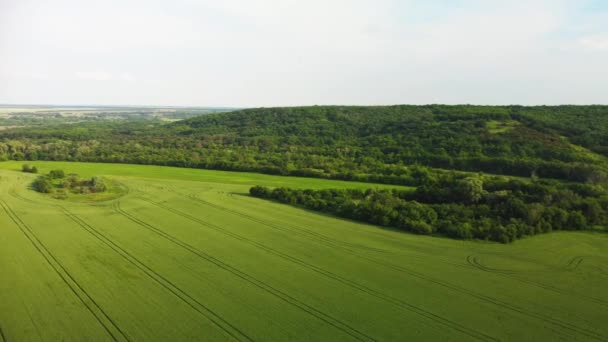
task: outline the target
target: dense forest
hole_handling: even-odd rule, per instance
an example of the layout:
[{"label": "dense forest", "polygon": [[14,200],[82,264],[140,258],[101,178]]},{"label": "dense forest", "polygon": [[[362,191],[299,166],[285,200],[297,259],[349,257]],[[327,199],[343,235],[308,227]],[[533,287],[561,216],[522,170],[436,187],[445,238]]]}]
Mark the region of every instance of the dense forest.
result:
[{"label": "dense forest", "polygon": [[560,106],[556,107],[488,106],[456,106],[428,105],[423,106],[346,107],[342,106],[326,106],[248,109],[227,113],[210,114],[167,124],[152,123],[146,120],[130,120],[119,122],[86,122],[67,125],[17,128],[0,131],[0,160],[54,160],[151,164],[330,178],[410,185],[419,185],[410,165],[416,164],[436,168],[530,177],[550,178],[599,184],[607,181],[608,135],[608,106]]},{"label": "dense forest", "polygon": [[480,239],[507,243],[523,237],[559,230],[585,230],[608,224],[608,195],[602,187],[585,184],[541,180],[525,181],[478,175],[472,176],[460,176],[454,174],[428,178],[425,183],[414,191],[402,190],[308,190],[284,188],[273,189],[257,186],[250,188],[250,195],[324,212],[346,218],[394,228],[418,234],[437,235],[461,239]]}]

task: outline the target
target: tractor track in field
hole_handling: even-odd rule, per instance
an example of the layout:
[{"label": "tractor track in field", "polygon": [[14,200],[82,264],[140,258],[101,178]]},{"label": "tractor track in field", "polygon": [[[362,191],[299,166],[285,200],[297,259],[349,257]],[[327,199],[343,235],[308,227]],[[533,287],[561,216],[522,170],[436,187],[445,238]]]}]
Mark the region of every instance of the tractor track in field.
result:
[{"label": "tractor track in field", "polygon": [[[287,224],[283,225],[276,224],[267,220],[261,219],[248,214],[224,207],[219,205],[202,199],[194,194],[185,194],[168,187],[163,187],[151,185],[147,187],[159,189],[171,192],[183,197],[187,197],[190,199],[213,208],[227,212],[281,231],[298,234],[307,238],[315,240],[332,248],[336,247],[345,249],[350,248],[358,249],[362,251],[398,255],[406,255],[405,254],[384,249],[375,248],[359,244],[349,243],[331,238],[312,230],[300,227],[295,227]],[[470,266],[465,263],[458,263],[439,258],[432,258],[436,261],[458,267],[469,268]],[[428,257],[420,257],[407,254],[408,258],[412,258],[420,260],[428,260]],[[231,198],[232,193],[224,193]],[[139,190],[141,192],[147,193],[148,192]]]},{"label": "tractor track in field", "polygon": [[477,256],[473,255],[468,255],[466,259],[469,264],[474,267],[481,270],[492,273],[498,273],[506,275],[510,275],[518,273],[516,271],[508,270],[497,269],[493,268],[483,265]]},{"label": "tractor track in field", "polygon": [[[150,268],[138,259],[133,256],[104,235],[74,214],[62,206],[57,204],[38,202],[19,195],[12,187],[8,193],[13,197],[29,203],[54,206],[60,209],[65,215],[100,241],[105,244],[130,263],[142,271],[147,275],[200,314],[229,335],[237,340],[241,340],[231,332],[227,330],[212,318],[203,312],[208,311],[210,315],[215,315],[220,322],[224,322],[240,334],[244,336],[246,340],[251,341],[253,340],[240,331],[204,305],[193,298],[174,284]],[[201,307],[203,311],[186,299],[187,298],[191,300]],[[128,195],[130,188],[126,187]],[[181,292],[186,298],[180,296]],[[158,278],[154,278],[155,274]],[[161,283],[165,281],[168,283]],[[159,277],[162,281],[158,279]]]},{"label": "tractor track in field", "polygon": [[[421,279],[453,290],[492,304],[507,310],[513,311],[523,315],[538,319],[544,322],[590,338],[601,340],[605,340],[607,336],[603,336],[591,330],[573,325],[569,323],[558,320],[546,315],[530,312],[523,308],[507,303],[495,298],[481,294],[453,284],[429,277],[416,271],[377,259],[367,256],[363,256],[350,248],[373,252],[397,254],[392,252],[362,245],[342,242],[331,238],[319,233],[303,228],[295,228],[290,226],[286,228],[272,222],[241,212],[212,203],[199,198],[192,194],[185,195],[172,189],[167,190],[182,196],[186,196],[191,199],[205,205],[237,215],[272,228],[291,233],[295,233],[312,239],[331,247],[337,247],[342,249],[357,257],[370,261],[384,267],[408,274]],[[458,264],[454,264],[457,266],[473,267],[480,270],[510,278],[543,288],[547,290],[569,295],[575,295],[594,302],[601,305],[607,305],[606,301],[572,293],[566,290],[562,290],[551,286],[537,283],[516,277],[519,271],[494,269],[483,265],[476,256],[470,254],[467,258],[468,265]],[[225,234],[229,232],[225,229],[165,205],[140,197],[143,200],[182,217],[187,219],[217,230],[221,230]],[[169,235],[154,227],[123,211],[125,216],[133,221],[141,225],[148,225],[147,229],[156,229],[158,234],[166,234],[171,241],[196,254],[200,253],[204,253],[176,238]],[[566,265],[559,269],[568,271],[576,271],[585,258],[581,256],[577,256],[569,260]],[[347,282],[351,282],[354,285],[346,284],[362,291],[364,291],[354,286],[360,286],[365,289],[369,289],[364,286],[356,283],[331,272],[322,269],[310,264],[306,264],[312,267],[316,268],[329,274],[342,279]],[[29,199],[24,198],[15,192],[10,195],[31,203],[45,204],[47,203],[39,203]],[[265,249],[257,245],[265,246],[242,236],[240,236],[239,240],[255,244],[257,247]],[[267,246],[266,252],[277,255],[282,253],[287,257],[290,256]],[[115,201],[113,204],[121,210],[119,201]],[[186,245],[186,247],[170,239],[170,237]],[[199,256],[210,262],[215,263],[200,255]],[[207,255],[208,256],[220,262],[219,260]],[[66,214],[71,218],[78,223],[75,219]],[[375,296],[374,294],[368,292],[368,294]],[[565,338],[570,336],[561,335]],[[392,299],[399,301],[396,297]],[[0,335],[0,342],[3,340]],[[320,272],[311,268],[313,271]],[[341,281],[330,276],[335,280]],[[306,261],[298,260],[304,263]],[[263,283],[261,283],[266,286],[270,286]],[[61,206],[62,210],[66,210]],[[76,219],[81,220],[77,216]],[[238,236],[238,234],[230,233]],[[486,335],[486,337],[493,338]]]},{"label": "tractor track in field", "polygon": [[18,194],[13,187],[8,190],[8,194],[13,197],[23,201],[26,202],[34,204],[38,204],[42,205],[47,203],[39,202],[35,201],[24,197]]},{"label": "tractor track in field", "polygon": [[564,268],[565,270],[569,271],[573,271],[577,270],[581,263],[584,261],[584,257],[582,256],[576,256],[569,260],[569,261]]},{"label": "tractor track in field", "polygon": [[[338,246],[342,246],[380,253],[397,254],[387,250],[370,247],[363,245],[334,240],[326,236],[308,229],[295,230],[293,229],[286,229],[278,225],[276,225],[266,220],[260,219],[244,213],[221,206],[202,199],[193,194],[189,194],[186,196],[190,199],[200,203],[244,218],[276,229],[288,232],[294,232],[301,235],[307,234],[314,239]],[[183,196],[183,194],[178,193],[178,194]]]},{"label": "tractor track in field", "polygon": [[498,275],[515,280],[544,289],[548,291],[554,292],[559,294],[578,297],[585,300],[590,301],[602,306],[608,306],[608,302],[600,299],[565,290],[549,285],[525,279],[520,277],[515,274],[510,273],[506,273],[502,271],[489,268],[481,264],[478,258],[474,255],[467,256],[467,261],[473,266],[482,271]]},{"label": "tractor track in field", "polygon": [[[291,212],[290,215],[307,218],[309,218],[309,215],[300,214],[299,211],[307,213],[313,213],[325,220],[326,219],[333,219],[346,221],[364,225],[374,225],[372,224],[343,218],[326,213],[295,206],[289,206],[300,210],[293,212]],[[404,243],[403,241],[391,240],[382,232],[384,231],[391,231],[396,233],[403,234],[403,232],[393,229],[387,229],[387,227],[381,227],[375,226],[379,229],[368,230],[366,233],[382,238],[384,240],[388,240],[394,243],[398,243],[402,248],[412,249],[417,247],[410,243]],[[232,199],[236,199],[238,196],[239,204],[244,202],[240,200],[262,200],[279,205],[285,205],[285,204],[268,200],[253,197],[247,194],[233,193],[225,193],[226,196]],[[444,246],[433,248],[434,252],[440,253],[444,252],[446,248],[452,249],[454,248]],[[428,250],[423,250],[427,253],[435,253]],[[459,266],[468,266],[465,264],[459,264]],[[437,259],[435,260],[442,261],[441,259]]]},{"label": "tractor track in field", "polygon": [[497,306],[505,310],[513,311],[522,315],[537,319],[543,322],[592,338],[602,341],[606,339],[606,337],[594,331],[574,325],[541,313],[533,312],[518,306],[501,300],[494,297],[482,294],[457,285],[427,276],[419,272],[400,266],[383,263],[370,258],[366,258],[367,260],[396,270],[400,270],[405,273],[441,286]]},{"label": "tractor track in field", "polygon": [[438,324],[460,332],[478,340],[491,341],[497,341],[497,339],[484,333],[465,326],[412,304],[382,293],[326,270],[289,255],[220,227],[197,218],[173,208],[168,207],[162,204],[141,197],[142,200],[206,227],[207,227],[229,236],[235,239],[254,246],[268,253],[276,256],[293,263],[297,264],[314,272],[374,297],[394,305],[404,310],[415,313],[432,321]]},{"label": "tractor track in field", "polygon": [[[358,253],[350,248],[366,251],[377,252],[387,254],[407,256],[407,257],[422,260],[428,260],[429,258],[420,257],[382,249],[378,249],[358,244],[348,243],[331,238],[312,230],[300,227],[296,227],[288,224],[276,224],[270,221],[255,217],[251,215],[221,206],[199,198],[192,194],[188,195],[188,197],[193,200],[200,203],[244,218],[261,224],[274,229],[290,233],[294,233],[307,238],[312,239],[329,247],[337,247],[354,253]],[[453,266],[459,267],[470,268],[467,264],[453,262],[438,258],[433,258],[433,260]]]},{"label": "tractor track in field", "polygon": [[207,261],[249,283],[316,318],[325,323],[335,328],[360,341],[377,341],[376,339],[337,319],[321,311],[258,279],[229,265],[218,259],[173,236],[123,210],[120,206],[120,202],[116,201],[114,205],[115,211],[128,219],[144,228],[149,230]]},{"label": "tractor track in field", "polygon": [[[589,337],[603,339],[604,337],[592,331],[554,318],[543,314],[536,313],[501,300],[494,297],[475,292],[460,286],[424,275],[424,274],[405,267],[382,261],[372,257],[362,255],[344,246],[338,246],[343,250],[354,256],[374,263],[387,268],[406,274],[460,293],[497,306],[505,310],[512,311],[522,315],[534,318],[539,320],[577,333]],[[255,222],[261,223],[270,227],[284,230],[275,225],[264,220],[255,218],[249,215],[216,205],[195,197],[193,194],[190,198],[200,203],[238,215],[249,219]],[[582,257],[576,257],[571,260],[568,265],[575,265],[576,268],[582,261]],[[479,262],[475,264],[482,266]],[[478,259],[474,258],[475,262]]]},{"label": "tractor track in field", "polygon": [[[469,266],[459,263],[452,262],[441,259],[433,259],[439,262],[459,267],[467,267],[471,266],[476,269],[480,269],[485,271],[494,273],[511,279],[542,288],[545,290],[558,293],[581,298],[603,306],[608,306],[608,302],[600,299],[561,289],[552,286],[524,279],[515,276],[517,271],[493,269],[485,266],[478,261],[476,257],[469,255],[467,258],[467,263]],[[190,193],[188,197],[196,201],[218,209],[233,213],[243,217],[249,218],[256,222],[261,223],[270,227],[292,232],[300,228],[285,229],[272,223],[264,222],[266,220],[254,218],[250,215],[220,206],[201,199]],[[353,255],[373,262],[389,268],[401,267],[390,263],[386,263],[376,259],[361,255],[350,249],[344,246],[337,246],[344,250],[348,251]],[[567,264],[567,269],[574,272],[582,262],[582,257],[576,257]],[[305,235],[301,233],[299,235]]]},{"label": "tractor track in field", "polygon": [[12,210],[4,200],[0,200],[0,205],[10,218],[14,222],[24,235],[32,244],[39,253],[75,295],[102,326],[114,341],[131,341],[127,336],[75,279],[59,261],[39,239],[33,232],[31,228]]},{"label": "tractor track in field", "polygon": [[[184,194],[169,188],[157,187],[157,188],[172,192],[180,196],[186,196],[190,199],[208,206],[240,216],[265,225],[271,225],[267,221],[253,217],[249,215],[223,207],[204,200],[199,198],[193,194]],[[364,245],[348,243],[331,239],[323,235],[306,229],[306,233],[307,233],[317,239],[333,245],[341,245],[359,249],[382,253],[394,253],[387,250],[370,247]],[[292,231],[281,227],[272,225],[272,227],[280,230],[292,232]],[[302,232],[295,231],[296,233],[303,234]]]},{"label": "tractor track in field", "polygon": [[63,207],[58,206],[66,216],[115,252],[128,262],[143,272],[150,278],[167,290],[223,331],[228,335],[238,341],[246,340],[247,341],[254,341],[251,338],[209,308],[184,291],[172,282],[158,273],[127,251],[79,217]]},{"label": "tractor track in field", "polygon": [[3,331],[1,325],[0,327],[0,342],[8,342],[8,341]]}]

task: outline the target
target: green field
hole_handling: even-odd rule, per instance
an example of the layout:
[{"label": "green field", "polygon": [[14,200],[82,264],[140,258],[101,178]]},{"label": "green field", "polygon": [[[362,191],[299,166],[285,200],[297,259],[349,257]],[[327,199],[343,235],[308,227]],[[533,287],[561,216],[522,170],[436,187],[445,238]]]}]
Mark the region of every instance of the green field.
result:
[{"label": "green field", "polygon": [[243,173],[112,164],[29,162],[44,172],[57,168],[84,176],[102,176],[119,182],[129,190],[119,199],[90,203],[56,200],[27,188],[36,176],[19,172],[22,162],[3,162],[0,168],[0,341],[72,340],[77,341],[176,341],[193,340],[286,341],[484,340],[545,341],[608,340],[608,234],[585,232],[558,232],[525,239],[508,245],[417,236],[344,220],[246,196],[251,185],[315,188],[365,188],[378,186],[371,184]]}]

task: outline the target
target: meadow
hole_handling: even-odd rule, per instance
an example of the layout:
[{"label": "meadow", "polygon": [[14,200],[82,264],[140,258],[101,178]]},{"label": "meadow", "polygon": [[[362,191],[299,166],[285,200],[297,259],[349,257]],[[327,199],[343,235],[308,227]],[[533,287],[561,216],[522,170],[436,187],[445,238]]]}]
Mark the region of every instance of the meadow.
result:
[{"label": "meadow", "polygon": [[287,341],[335,341],[440,340],[471,341],[525,340],[608,341],[608,234],[595,232],[557,232],[523,239],[508,245],[477,241],[463,241],[414,235],[341,219],[246,195],[252,185],[310,188],[361,188],[393,186],[329,180],[153,166],[57,162],[29,162],[43,172],[58,168],[86,177],[101,176],[118,182],[127,189],[123,197],[107,201],[83,202],[57,200],[28,188],[36,176],[19,172],[22,162],[0,162],[0,341],[64,340],[69,341],[183,341],[188,340]]}]

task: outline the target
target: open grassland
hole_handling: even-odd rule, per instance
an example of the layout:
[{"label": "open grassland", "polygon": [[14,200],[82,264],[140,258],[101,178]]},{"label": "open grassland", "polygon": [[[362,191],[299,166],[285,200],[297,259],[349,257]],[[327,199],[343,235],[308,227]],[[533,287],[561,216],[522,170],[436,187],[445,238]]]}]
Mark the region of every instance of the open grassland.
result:
[{"label": "open grassland", "polygon": [[369,184],[227,172],[126,165],[70,163],[33,163],[44,173],[56,168],[84,176],[101,176],[121,182],[128,190],[122,198],[90,204],[56,200],[27,188],[36,176],[15,171],[21,164],[0,162],[0,332],[0,341],[62,340],[157,341],[205,340],[274,341],[297,340],[310,341],[462,340],[599,341],[608,339],[608,236],[600,233],[555,233],[529,238],[507,245],[415,236],[330,217],[244,195],[252,185],[316,188],[356,187],[367,188]]}]

